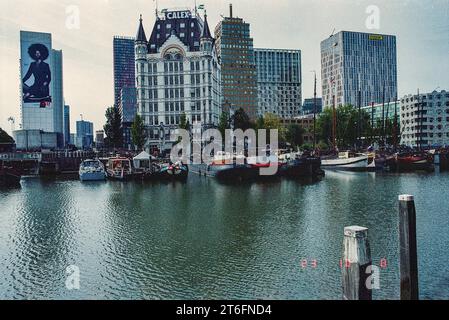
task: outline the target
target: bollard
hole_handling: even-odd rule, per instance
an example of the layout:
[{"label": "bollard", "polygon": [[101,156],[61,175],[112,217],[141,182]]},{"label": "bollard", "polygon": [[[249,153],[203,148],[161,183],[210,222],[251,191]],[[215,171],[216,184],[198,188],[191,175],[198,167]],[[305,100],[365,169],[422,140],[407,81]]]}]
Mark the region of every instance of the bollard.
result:
[{"label": "bollard", "polygon": [[343,300],[372,300],[372,289],[367,287],[366,283],[371,273],[366,273],[368,267],[372,265],[371,252],[368,237],[368,229],[363,227],[353,226],[344,228],[343,259],[342,274]]},{"label": "bollard", "polygon": [[401,300],[419,300],[418,281],[417,247],[416,234],[416,213],[414,200],[414,196],[410,195],[399,195],[399,224],[400,258],[400,296]]}]

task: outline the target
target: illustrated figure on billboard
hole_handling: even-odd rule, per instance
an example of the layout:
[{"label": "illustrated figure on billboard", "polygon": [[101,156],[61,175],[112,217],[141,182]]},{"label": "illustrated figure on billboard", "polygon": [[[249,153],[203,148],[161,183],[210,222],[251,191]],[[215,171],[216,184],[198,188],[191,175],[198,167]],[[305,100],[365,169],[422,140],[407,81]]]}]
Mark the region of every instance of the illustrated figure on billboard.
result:
[{"label": "illustrated figure on billboard", "polygon": [[[28,49],[28,54],[34,62],[31,63],[26,74],[22,80],[23,86],[23,103],[40,103],[40,107],[44,107],[53,100],[51,99],[49,86],[51,81],[51,76],[50,65],[43,61],[48,60],[49,54],[49,50],[44,44],[32,44]],[[26,83],[32,76],[34,77],[34,82],[31,86]]]}]

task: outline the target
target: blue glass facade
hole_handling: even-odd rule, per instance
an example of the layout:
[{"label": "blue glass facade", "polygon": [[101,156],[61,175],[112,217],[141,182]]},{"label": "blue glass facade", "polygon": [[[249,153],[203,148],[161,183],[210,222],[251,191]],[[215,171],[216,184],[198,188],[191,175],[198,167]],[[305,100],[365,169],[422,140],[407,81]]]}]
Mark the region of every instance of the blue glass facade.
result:
[{"label": "blue glass facade", "polygon": [[135,87],[135,39],[131,37],[120,37],[116,36],[113,40],[114,83],[114,106],[118,108],[120,104],[121,92],[122,88],[127,87]]},{"label": "blue glass facade", "polygon": [[76,147],[82,149],[88,149],[92,148],[93,144],[94,137],[93,134],[93,123],[91,122],[80,120],[82,121],[77,121],[76,126],[77,126],[76,139]]},{"label": "blue glass facade", "polygon": [[[315,106],[315,99],[313,98],[307,98],[309,99],[305,99],[302,108],[302,114],[306,115],[315,113],[314,112]],[[323,108],[322,98],[316,98],[316,112],[317,114],[322,112]]]},{"label": "blue glass facade", "polygon": [[325,108],[331,106],[335,95],[337,105],[358,105],[358,91],[361,90],[361,106],[369,105],[373,102],[378,103],[397,100],[397,62],[396,37],[391,35],[382,35],[343,31],[325,40],[321,43],[322,82],[323,100]]},{"label": "blue glass facade", "polygon": [[123,138],[124,147],[130,150],[134,147],[132,146],[131,129],[132,123],[133,123],[137,113],[137,88],[130,88],[126,87],[121,90],[121,99],[119,107],[120,113],[122,118],[123,134],[124,140]]}]

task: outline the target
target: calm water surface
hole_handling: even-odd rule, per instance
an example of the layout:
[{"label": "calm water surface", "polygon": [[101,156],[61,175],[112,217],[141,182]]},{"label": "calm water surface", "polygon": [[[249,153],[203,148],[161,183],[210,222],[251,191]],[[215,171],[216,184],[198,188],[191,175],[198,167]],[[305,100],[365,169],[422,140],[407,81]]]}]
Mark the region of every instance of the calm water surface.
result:
[{"label": "calm water surface", "polygon": [[[389,266],[381,271],[381,289],[374,293],[374,299],[395,299],[399,298],[397,195],[407,193],[416,195],[421,299],[449,299],[449,174],[406,175],[329,173],[321,182],[289,181],[228,185],[193,176],[185,183],[167,183],[141,184],[116,182],[86,183],[68,179],[48,180],[24,178],[21,189],[0,190],[0,298],[7,299],[341,299],[339,262],[345,225],[368,226],[374,264],[379,264],[380,259],[386,258]],[[80,291],[70,291],[65,288],[66,268],[70,265],[79,266],[81,274]],[[317,267],[301,267],[302,259],[317,260]]]}]

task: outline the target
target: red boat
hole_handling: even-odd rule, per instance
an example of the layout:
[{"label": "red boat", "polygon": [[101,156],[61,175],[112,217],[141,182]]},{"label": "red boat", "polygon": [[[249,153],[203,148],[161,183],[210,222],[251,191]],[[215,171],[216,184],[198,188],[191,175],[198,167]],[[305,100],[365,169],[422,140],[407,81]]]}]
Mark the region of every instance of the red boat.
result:
[{"label": "red boat", "polygon": [[0,187],[13,187],[20,186],[21,174],[12,168],[8,167],[7,168],[1,160],[0,163]]},{"label": "red boat", "polygon": [[405,153],[401,154],[396,154],[396,161],[397,171],[401,172],[414,171],[425,171],[432,172],[435,170],[433,162],[433,158],[431,155],[424,153]]}]

